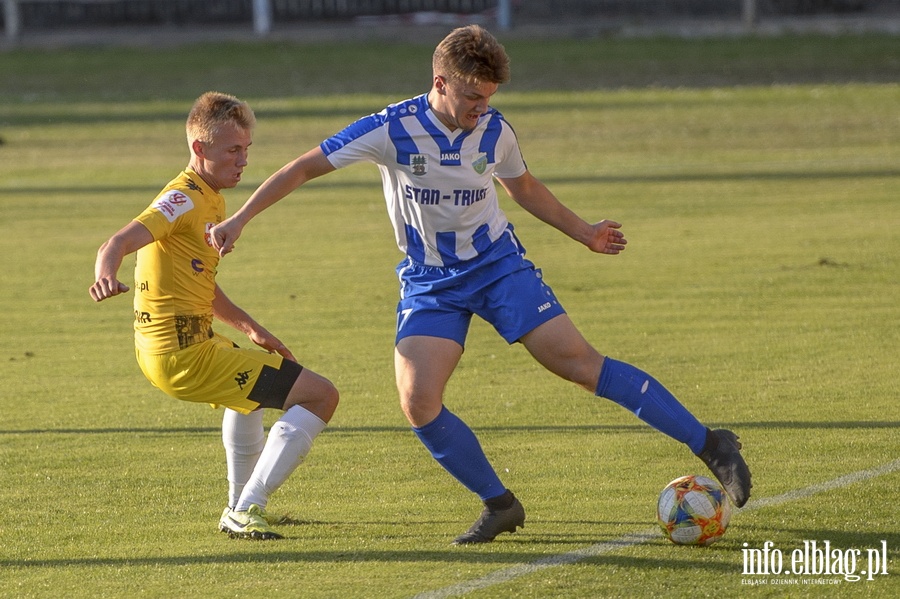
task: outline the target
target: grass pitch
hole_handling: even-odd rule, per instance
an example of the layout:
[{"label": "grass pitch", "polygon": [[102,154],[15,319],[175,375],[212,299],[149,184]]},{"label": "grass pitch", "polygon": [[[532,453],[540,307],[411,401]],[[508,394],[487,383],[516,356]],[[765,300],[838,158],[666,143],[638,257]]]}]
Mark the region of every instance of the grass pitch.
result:
[{"label": "grass pitch", "polygon": [[[515,126],[531,169],[585,219],[619,219],[631,244],[620,257],[596,256],[503,201],[526,247],[582,331],[605,353],[641,366],[669,386],[702,421],[739,432],[755,477],[754,499],[734,517],[725,539],[708,549],[673,547],[654,533],[655,500],[663,485],[677,476],[704,470],[688,452],[608,401],[596,399],[542,371],[519,346],[508,347],[482,322],[474,322],[464,358],[448,389],[446,403],[472,425],[497,469],[528,508],[527,527],[484,547],[455,548],[447,544],[476,518],[480,505],[434,463],[409,430],[395,400],[391,362],[396,252],[374,168],[354,167],[317,181],[255,219],[221,269],[220,282],[232,298],[283,338],[305,364],[331,378],[342,392],[342,405],[306,462],[270,504],[299,520],[279,543],[234,542],[214,530],[226,493],[218,411],[169,399],[145,382],[132,358],[130,297],[95,305],[87,296],[97,246],[144,207],[187,160],[182,123],[192,99],[212,87],[250,99],[260,119],[245,183],[225,194],[233,211],[273,170],[356,117],[427,88],[428,45],[388,47],[397,60],[371,65],[371,49],[348,45],[325,52],[283,45],[228,45],[219,68],[188,69],[198,48],[163,51],[156,57],[102,49],[0,54],[0,109],[3,284],[0,288],[1,471],[0,595],[15,597],[356,597],[469,596],[490,597],[898,596],[900,431],[898,411],[900,228],[900,86],[880,82],[897,74],[894,38],[715,41],[716,54],[680,40],[508,43],[517,78],[546,69],[548,57],[568,57],[569,78],[558,68],[545,84],[532,77],[499,93],[494,103]],[[883,546],[887,571],[853,581],[843,574],[786,573],[795,551],[829,542],[833,572],[859,553],[858,574]],[[369,78],[333,79],[327,64],[339,58]],[[769,574],[748,574],[746,556],[765,547]],[[626,64],[603,60],[604,80],[585,81],[598,56],[630,56]],[[817,68],[799,69],[805,55],[821,57]],[[787,64],[798,70],[791,85],[782,78]]]}]

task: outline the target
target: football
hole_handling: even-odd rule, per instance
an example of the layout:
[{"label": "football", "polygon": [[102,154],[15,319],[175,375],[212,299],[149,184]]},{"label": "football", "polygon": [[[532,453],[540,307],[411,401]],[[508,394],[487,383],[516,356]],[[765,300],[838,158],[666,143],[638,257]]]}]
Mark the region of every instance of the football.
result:
[{"label": "football", "polygon": [[657,518],[664,535],[672,542],[679,545],[698,545],[707,546],[717,541],[724,535],[730,520],[732,508],[726,493],[719,483],[707,477],[696,475],[688,475],[673,480],[661,492],[658,503]]}]

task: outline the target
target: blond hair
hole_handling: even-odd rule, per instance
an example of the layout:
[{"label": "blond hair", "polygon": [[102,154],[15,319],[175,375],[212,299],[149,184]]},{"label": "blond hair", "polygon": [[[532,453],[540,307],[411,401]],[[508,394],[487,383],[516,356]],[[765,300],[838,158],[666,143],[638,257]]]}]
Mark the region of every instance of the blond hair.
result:
[{"label": "blond hair", "polygon": [[200,96],[194,103],[186,121],[186,132],[189,145],[195,140],[212,145],[222,126],[231,125],[250,131],[255,127],[256,121],[254,113],[248,104],[231,95],[219,92],[209,91]]},{"label": "blond hair", "polygon": [[440,42],[433,53],[433,75],[443,77],[448,80],[467,83],[505,83],[510,79],[509,58],[504,48],[490,32],[478,25],[469,25],[454,30]]}]

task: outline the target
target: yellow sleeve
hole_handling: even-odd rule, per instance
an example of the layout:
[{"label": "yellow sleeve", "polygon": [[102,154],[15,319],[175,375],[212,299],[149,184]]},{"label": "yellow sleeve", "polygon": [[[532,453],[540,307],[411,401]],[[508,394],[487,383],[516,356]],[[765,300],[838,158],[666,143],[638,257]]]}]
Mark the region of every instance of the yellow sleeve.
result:
[{"label": "yellow sleeve", "polygon": [[178,190],[168,190],[160,195],[150,206],[134,219],[146,226],[157,241],[176,232],[183,221],[179,217],[190,212],[194,207],[193,200],[186,194]]}]

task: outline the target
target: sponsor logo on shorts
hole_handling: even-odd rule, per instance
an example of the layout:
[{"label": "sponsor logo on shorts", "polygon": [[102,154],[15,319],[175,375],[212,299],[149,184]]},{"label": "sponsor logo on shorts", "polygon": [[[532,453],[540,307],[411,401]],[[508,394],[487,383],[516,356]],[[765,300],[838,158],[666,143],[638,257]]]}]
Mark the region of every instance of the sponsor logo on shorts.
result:
[{"label": "sponsor logo on shorts", "polygon": [[236,381],[240,389],[243,390],[244,386],[248,383],[250,377],[250,373],[254,371],[252,369],[246,371],[237,373],[237,375],[234,380]]}]

